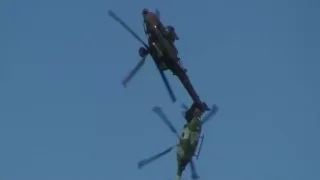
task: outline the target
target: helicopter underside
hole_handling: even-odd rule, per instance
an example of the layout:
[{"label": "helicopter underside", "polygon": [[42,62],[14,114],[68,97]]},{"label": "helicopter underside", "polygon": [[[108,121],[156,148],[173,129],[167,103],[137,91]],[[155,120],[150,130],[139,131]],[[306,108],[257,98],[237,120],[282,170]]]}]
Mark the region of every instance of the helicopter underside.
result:
[{"label": "helicopter underside", "polygon": [[161,62],[158,64],[161,70],[164,71],[168,70],[168,69],[167,65],[163,62]]},{"label": "helicopter underside", "polygon": [[[168,68],[166,64],[166,63],[161,60],[160,61],[161,57],[153,57],[154,61],[158,64],[160,69],[163,71],[168,70]],[[143,57],[151,53],[147,51],[144,47],[140,47],[139,49],[139,53],[140,57]],[[157,54],[157,55],[161,54],[158,52],[153,52],[152,54],[153,56]],[[152,49],[155,51],[158,51],[157,48]]]}]

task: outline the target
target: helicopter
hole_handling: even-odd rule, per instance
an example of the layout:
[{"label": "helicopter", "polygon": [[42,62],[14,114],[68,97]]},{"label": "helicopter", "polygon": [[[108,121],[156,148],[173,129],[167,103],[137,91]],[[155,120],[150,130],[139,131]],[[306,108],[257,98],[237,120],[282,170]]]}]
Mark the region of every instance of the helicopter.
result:
[{"label": "helicopter", "polygon": [[[151,110],[157,114],[160,118],[176,136],[179,140],[178,143],[168,148],[162,152],[145,159],[138,162],[138,168],[140,169],[146,165],[165,155],[171,151],[177,146],[177,165],[176,180],[181,180],[182,173],[188,164],[190,164],[191,172],[191,176],[193,180],[199,179],[199,176],[196,171],[195,165],[193,160],[193,156],[196,156],[196,159],[198,159],[201,151],[204,135],[200,136],[202,129],[202,125],[210,120],[211,117],[217,113],[218,109],[217,105],[213,105],[210,112],[206,116],[201,119],[202,112],[197,108],[193,105],[185,112],[184,116],[187,123],[184,125],[182,134],[180,137],[176,129],[169,120],[163,111],[160,106],[156,106]],[[201,139],[201,141],[198,150],[198,152],[196,152],[198,144]]]},{"label": "helicopter", "polygon": [[144,20],[144,27],[145,33],[148,39],[148,46],[144,41],[123,21],[111,10],[108,11],[109,16],[119,23],[137,39],[145,47],[140,47],[138,51],[141,59],[138,63],[122,81],[123,86],[125,87],[141,68],[144,64],[148,55],[151,55],[159,72],[167,90],[172,101],[172,102],[176,102],[176,98],[170,85],[169,82],[164,73],[164,71],[169,70],[175,75],[179,78],[184,87],[198,107],[200,109],[204,112],[210,110],[206,104],[207,103],[202,102],[190,81],[185,68],[182,67],[178,53],[177,49],[174,44],[174,40],[179,39],[173,27],[165,28],[160,20],[160,13],[157,9],[155,13],[151,12],[146,9],[142,12]]}]

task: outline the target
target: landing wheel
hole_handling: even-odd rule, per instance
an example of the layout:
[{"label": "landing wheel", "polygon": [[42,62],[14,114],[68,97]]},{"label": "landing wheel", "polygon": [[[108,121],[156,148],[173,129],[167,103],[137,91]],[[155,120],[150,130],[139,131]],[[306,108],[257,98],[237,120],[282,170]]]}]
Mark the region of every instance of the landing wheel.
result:
[{"label": "landing wheel", "polygon": [[140,57],[143,57],[147,55],[148,53],[148,52],[144,47],[140,47],[139,49],[139,53]]}]

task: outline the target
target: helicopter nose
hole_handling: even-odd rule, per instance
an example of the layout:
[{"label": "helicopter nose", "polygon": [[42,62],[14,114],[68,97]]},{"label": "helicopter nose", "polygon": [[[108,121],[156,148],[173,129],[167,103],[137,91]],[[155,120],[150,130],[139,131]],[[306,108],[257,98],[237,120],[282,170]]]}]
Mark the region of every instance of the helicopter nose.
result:
[{"label": "helicopter nose", "polygon": [[148,14],[148,12],[149,12],[147,8],[144,8],[142,12],[142,14]]}]

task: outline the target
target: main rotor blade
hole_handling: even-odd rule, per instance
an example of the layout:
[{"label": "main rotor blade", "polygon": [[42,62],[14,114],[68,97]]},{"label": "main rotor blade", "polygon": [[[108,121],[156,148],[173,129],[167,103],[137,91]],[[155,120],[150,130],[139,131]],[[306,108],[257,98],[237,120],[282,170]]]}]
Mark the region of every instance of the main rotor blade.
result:
[{"label": "main rotor blade", "polygon": [[127,85],[129,82],[136,74],[141,68],[145,62],[147,56],[144,56],[134,68],[134,70],[133,68],[127,76],[126,76],[122,82],[123,86],[126,87],[127,87]]},{"label": "main rotor blade", "polygon": [[159,106],[155,106],[152,110],[160,117],[160,119],[164,121],[167,126],[168,126],[172,133],[173,132],[178,138],[179,140],[180,138],[180,137],[176,129],[173,125],[168,119],[166,115],[165,115],[163,111]]},{"label": "main rotor blade", "polygon": [[186,112],[184,111],[182,111],[181,114],[184,119],[186,115]]},{"label": "main rotor blade", "polygon": [[189,162],[191,170],[191,176],[193,180],[196,180],[200,178],[197,173],[193,159],[192,158],[190,162]]},{"label": "main rotor blade", "polygon": [[108,12],[109,16],[113,18],[114,20],[118,22],[128,31],[140,42],[148,49],[149,48],[145,42],[132,30],[129,26],[116,15],[113,11],[109,10]]},{"label": "main rotor blade", "polygon": [[181,108],[185,109],[183,110],[188,110],[188,106],[186,104],[182,103],[181,106]]},{"label": "main rotor blade", "polygon": [[166,88],[173,103],[176,101],[176,98],[170,85],[169,82],[164,73],[160,68],[158,64],[157,67],[157,68],[165,85]]},{"label": "main rotor blade", "polygon": [[211,117],[215,115],[219,109],[217,105],[214,104],[212,107],[210,112],[203,118],[201,122],[203,123],[201,123],[202,125],[207,122],[211,119]]},{"label": "main rotor blade", "polygon": [[157,17],[160,21],[160,12],[156,7],[155,12]]},{"label": "main rotor blade", "polygon": [[144,166],[150,163],[164,155],[170,152],[176,145],[174,146],[172,146],[167,149],[166,150],[162,152],[152,156],[148,158],[138,162],[138,168],[140,169]]}]

